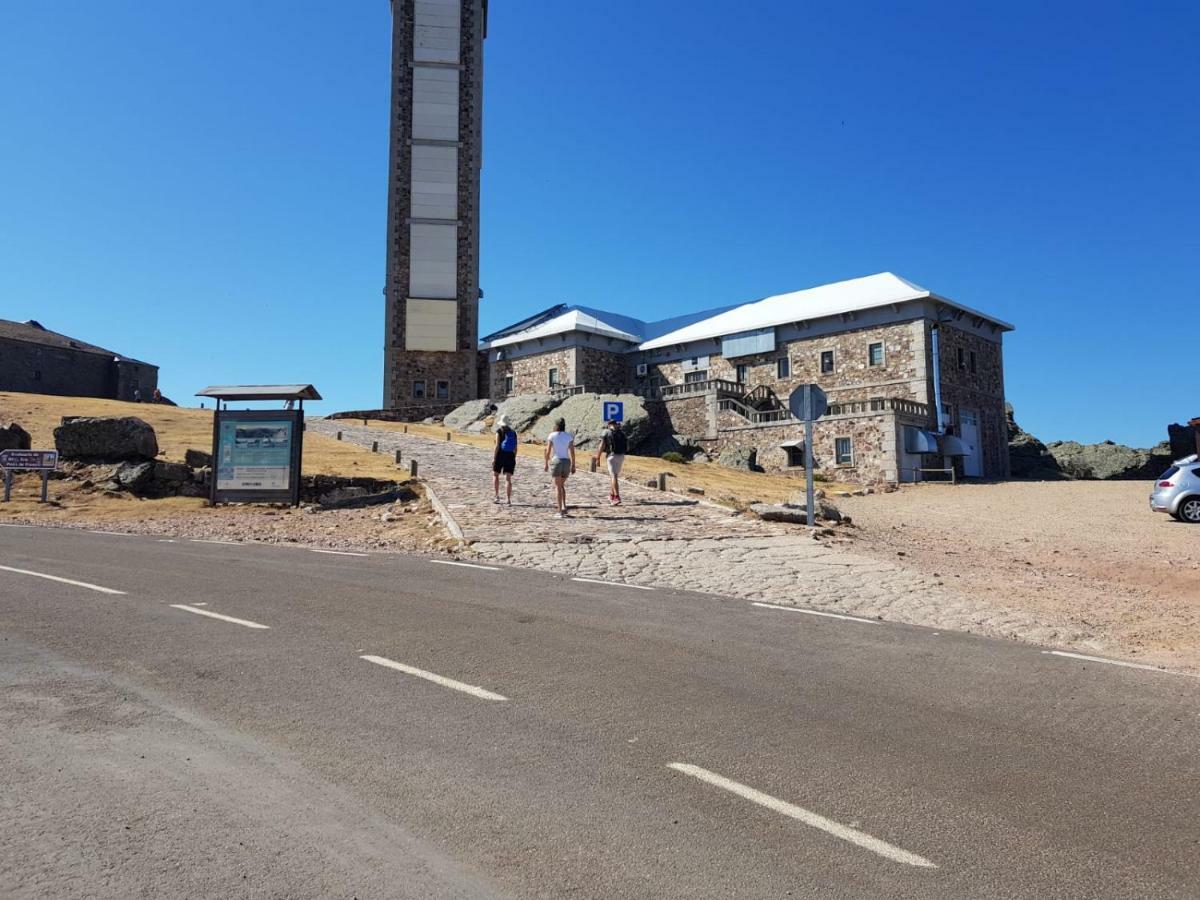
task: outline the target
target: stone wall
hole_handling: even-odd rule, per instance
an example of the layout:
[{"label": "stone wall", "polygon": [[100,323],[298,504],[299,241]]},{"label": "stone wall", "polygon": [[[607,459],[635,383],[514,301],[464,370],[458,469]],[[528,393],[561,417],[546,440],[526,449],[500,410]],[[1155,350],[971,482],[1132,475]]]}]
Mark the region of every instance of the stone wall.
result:
[{"label": "stone wall", "polygon": [[664,435],[681,434],[698,440],[716,437],[715,424],[715,403],[712,395],[692,395],[685,397],[646,401],[647,410],[656,428]]},{"label": "stone wall", "polygon": [[577,348],[569,347],[541,353],[496,361],[490,365],[490,398],[499,399],[509,396],[505,389],[505,378],[511,374],[514,379],[512,395],[543,394],[549,390],[549,369],[558,368],[558,383],[563,386],[580,384],[575,377]]},{"label": "stone wall", "polygon": [[129,360],[114,363],[113,357],[107,354],[0,338],[0,390],[67,396],[75,396],[134,401],[134,390],[140,390],[142,400],[149,401],[158,382],[158,369],[154,366]]},{"label": "stone wall", "polygon": [[591,347],[579,346],[575,352],[575,365],[574,384],[584,385],[590,390],[629,388],[633,383],[630,377],[632,365],[629,355],[622,352],[614,352]]},{"label": "stone wall", "polygon": [[[985,478],[1002,479],[1010,476],[1006,411],[1005,405],[1002,344],[943,323],[939,328],[943,406],[949,409],[948,423],[954,433],[960,433],[961,413],[964,408],[977,410]],[[961,365],[958,350],[962,350]],[[974,353],[974,372],[971,366]]]}]

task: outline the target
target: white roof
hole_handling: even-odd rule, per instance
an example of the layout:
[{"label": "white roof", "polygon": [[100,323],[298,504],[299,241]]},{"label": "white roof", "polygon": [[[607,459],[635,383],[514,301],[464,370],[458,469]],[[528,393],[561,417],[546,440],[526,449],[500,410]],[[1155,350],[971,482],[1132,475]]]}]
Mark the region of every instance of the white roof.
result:
[{"label": "white roof", "polygon": [[481,343],[482,348],[494,348],[546,337],[562,333],[577,331],[587,332],[635,343],[642,339],[642,335],[631,333],[601,320],[594,315],[581,309],[572,309],[560,315],[515,333],[505,335],[494,340]]},{"label": "white roof", "polygon": [[889,272],[885,272],[774,296],[745,304],[644,342],[637,349],[647,350],[725,336],[797,322],[927,298],[932,298],[995,323],[1005,330],[1013,330],[1009,324],[938,296],[925,289]]}]

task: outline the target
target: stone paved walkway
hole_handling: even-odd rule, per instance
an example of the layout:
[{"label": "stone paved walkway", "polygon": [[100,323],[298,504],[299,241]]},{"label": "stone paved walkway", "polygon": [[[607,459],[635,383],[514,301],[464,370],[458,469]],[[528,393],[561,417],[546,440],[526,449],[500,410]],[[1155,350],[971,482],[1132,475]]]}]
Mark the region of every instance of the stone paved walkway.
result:
[{"label": "stone paved walkway", "polygon": [[405,461],[417,459],[420,477],[433,487],[470,542],[469,553],[494,562],[592,578],[697,591],[1048,643],[1069,642],[1080,637],[1052,623],[1039,623],[1024,613],[1002,609],[948,590],[941,581],[815,540],[800,527],[766,522],[673,494],[622,481],[623,506],[609,506],[607,476],[586,471],[588,456],[579,454],[580,471],[568,481],[569,519],[555,518],[552,480],[543,470],[541,445],[520,446],[512,507],[492,503],[490,453],[480,448],[335,421],[312,420],[309,429],[329,435],[342,430],[344,439],[366,447],[378,440],[380,451],[391,455],[399,448]]}]

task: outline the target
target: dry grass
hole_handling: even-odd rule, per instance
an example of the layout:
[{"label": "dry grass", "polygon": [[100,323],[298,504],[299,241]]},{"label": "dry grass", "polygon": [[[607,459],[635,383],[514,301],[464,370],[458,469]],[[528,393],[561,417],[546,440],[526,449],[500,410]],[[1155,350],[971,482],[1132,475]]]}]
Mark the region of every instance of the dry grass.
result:
[{"label": "dry grass", "polygon": [[[139,404],[97,399],[0,392],[0,425],[15,421],[30,432],[35,450],[54,447],[53,432],[63,416],[137,416],[155,428],[162,459],[182,461],[187,448],[211,451],[213,411],[152,404]],[[41,479],[34,474],[15,478],[14,501],[0,506],[0,519],[31,518],[56,522],[83,519],[100,522],[124,520],[134,517],[144,519],[165,519],[205,510],[205,500],[194,498],[172,498],[150,500],[81,491],[77,483],[58,480],[51,481],[49,495],[55,504],[46,506],[37,502]],[[400,472],[387,458],[352,444],[339,442],[322,434],[308,433],[304,443],[303,469],[304,473],[396,479]]]},{"label": "dry grass", "polygon": [[[623,472],[625,478],[643,483],[663,472],[669,473],[668,483],[672,490],[682,493],[689,487],[702,489],[707,499],[735,506],[742,506],[753,501],[784,502],[796,491],[805,489],[803,474],[789,475],[740,471],[709,463],[671,463],[656,457],[628,455]],[[408,424],[370,420],[370,427],[401,431],[407,428],[408,433],[444,441],[449,432],[452,442],[490,449],[495,439],[491,434],[475,435],[447,429],[440,425]],[[853,490],[854,486],[837,483],[821,483],[817,486],[828,492]],[[587,465],[587,454],[580,454],[581,467]]]}]

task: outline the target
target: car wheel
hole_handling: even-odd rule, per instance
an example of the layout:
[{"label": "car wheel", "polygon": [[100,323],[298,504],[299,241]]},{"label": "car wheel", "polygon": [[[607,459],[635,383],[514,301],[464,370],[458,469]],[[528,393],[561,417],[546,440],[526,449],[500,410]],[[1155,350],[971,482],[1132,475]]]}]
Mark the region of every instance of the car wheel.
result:
[{"label": "car wheel", "polygon": [[1200,524],[1200,497],[1196,496],[1192,496],[1184,499],[1179,505],[1177,512],[1177,516],[1180,521],[1192,524]]}]

